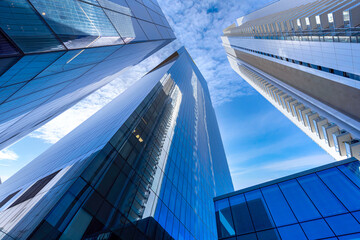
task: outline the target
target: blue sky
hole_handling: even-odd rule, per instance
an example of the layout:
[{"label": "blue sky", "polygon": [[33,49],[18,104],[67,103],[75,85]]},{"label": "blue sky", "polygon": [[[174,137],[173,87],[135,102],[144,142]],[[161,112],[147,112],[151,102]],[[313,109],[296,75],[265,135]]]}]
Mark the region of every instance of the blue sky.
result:
[{"label": "blue sky", "polygon": [[185,46],[208,82],[211,95],[215,108],[235,188],[238,189],[327,163],[334,160],[253,89],[232,70],[227,60],[220,38],[223,29],[235,22],[237,18],[268,4],[274,0],[231,0],[221,1],[209,0],[205,1],[181,0],[158,0],[175,33],[177,40],[146,60],[133,68],[125,74],[121,74],[117,79],[88,97],[58,117],[12,146],[0,152],[0,177],[6,179],[93,114],[123,91],[135,81],[181,46]]}]

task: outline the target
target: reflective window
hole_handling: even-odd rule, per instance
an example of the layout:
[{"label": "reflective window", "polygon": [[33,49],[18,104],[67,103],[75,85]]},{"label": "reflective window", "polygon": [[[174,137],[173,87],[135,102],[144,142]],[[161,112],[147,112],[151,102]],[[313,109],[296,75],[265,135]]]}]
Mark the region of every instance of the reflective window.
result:
[{"label": "reflective window", "polygon": [[257,190],[246,193],[245,194],[245,195],[253,222],[254,226],[257,231],[266,229],[274,227],[274,225],[269,212],[268,211],[266,205],[262,196],[260,190]]},{"label": "reflective window", "polygon": [[257,237],[255,233],[251,233],[253,234],[250,234],[239,236],[235,239],[239,240],[257,240]]},{"label": "reflective window", "polygon": [[252,222],[245,198],[243,194],[240,194],[229,198],[233,217],[237,235],[248,233],[254,231],[254,226],[253,228]]},{"label": "reflective window", "polygon": [[280,238],[276,229],[273,229],[264,231],[257,232],[257,234],[258,240],[280,240]]},{"label": "reflective window", "polygon": [[[18,55],[19,53],[15,46],[13,46],[13,45],[0,31],[0,56],[7,56]],[[1,75],[1,71],[0,73]]]},{"label": "reflective window", "polygon": [[261,189],[262,193],[263,193],[266,203],[277,226],[287,225],[289,224],[296,223],[296,220],[282,193],[277,185],[271,185],[273,186],[266,187]]},{"label": "reflective window", "polygon": [[320,218],[321,216],[311,201],[296,180],[291,180],[279,184],[280,188],[285,196],[285,197],[290,205],[292,210],[296,216],[299,221],[306,221],[312,219]]},{"label": "reflective window", "polygon": [[282,240],[295,240],[293,239],[300,240],[307,240],[307,238],[301,228],[298,224],[294,224],[296,225],[285,226],[287,227],[282,227],[278,228],[278,230]]},{"label": "reflective window", "polygon": [[360,232],[360,225],[354,218],[351,214],[342,214],[344,215],[335,216],[326,218],[326,221],[333,230],[334,231],[336,235],[340,235],[349,234],[353,233]]},{"label": "reflective window", "polygon": [[323,219],[318,219],[320,220],[317,220],[301,223],[301,225],[305,233],[310,240],[315,239],[325,238],[334,236],[334,234],[327,224]]},{"label": "reflective window", "polygon": [[354,184],[342,173],[336,168],[334,168],[323,171],[317,173],[320,177],[331,190],[340,200],[344,204],[348,210],[353,211],[360,210],[360,189]]},{"label": "reflective window", "polygon": [[54,35],[32,8],[28,1],[24,0],[10,1],[6,0],[4,1],[0,1],[0,26],[7,35],[26,53],[35,52],[54,50],[65,50],[65,48],[59,40]]},{"label": "reflective window", "polygon": [[298,178],[298,180],[305,191],[314,203],[323,216],[329,216],[346,212],[345,208],[334,195],[330,191],[325,185],[317,176],[316,174],[313,174]]},{"label": "reflective window", "polygon": [[[218,234],[218,237],[221,238],[227,237],[235,235],[234,226],[231,213],[229,204],[229,200],[227,198],[215,202],[215,210]],[[186,207],[182,208],[185,209],[185,208]]]},{"label": "reflective window", "polygon": [[54,11],[54,6],[52,1],[42,0],[31,0],[31,2],[53,30],[69,49],[78,48],[84,48],[92,46],[98,46],[119,44],[123,43],[120,37],[101,8],[96,6],[79,1],[69,0],[64,0],[56,3],[56,11]]}]

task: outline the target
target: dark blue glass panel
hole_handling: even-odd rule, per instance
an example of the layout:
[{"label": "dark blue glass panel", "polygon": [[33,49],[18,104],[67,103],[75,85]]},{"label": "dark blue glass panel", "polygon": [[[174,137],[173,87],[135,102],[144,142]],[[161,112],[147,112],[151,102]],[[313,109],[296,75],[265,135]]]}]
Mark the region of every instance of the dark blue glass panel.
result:
[{"label": "dark blue glass panel", "polygon": [[273,221],[262,196],[260,190],[257,190],[246,193],[245,194],[245,195],[250,212],[253,222],[254,226],[257,231],[272,228],[274,227]]},{"label": "dark blue glass panel", "polygon": [[0,77],[0,86],[2,87],[22,82],[25,82],[30,80],[46,69],[50,65],[64,53],[62,52],[54,52],[50,53],[31,55],[27,55],[23,57],[5,73]]},{"label": "dark blue glass panel", "polygon": [[356,212],[352,212],[353,216],[357,219],[358,222],[360,222],[360,211]]},{"label": "dark blue glass panel", "polygon": [[[229,205],[229,201],[227,198],[215,202],[215,211],[217,225],[218,237],[220,238],[229,237],[235,235],[234,224],[232,218],[232,216]],[[182,208],[185,209],[185,207]]]},{"label": "dark blue glass panel", "polygon": [[320,218],[321,216],[311,201],[305,193],[299,184],[296,180],[291,180],[278,184],[288,202],[290,205],[295,215],[299,221],[305,221],[313,219]]},{"label": "dark blue glass panel", "polygon": [[325,238],[334,236],[333,232],[331,230],[327,224],[323,219],[318,219],[320,220],[316,220],[308,222],[301,223],[301,225],[305,233],[310,240],[315,239]]},{"label": "dark blue glass panel", "polygon": [[[9,57],[7,58],[1,58],[0,61],[0,77],[10,68],[18,61],[20,57]],[[1,82],[0,84],[1,86]]]},{"label": "dark blue glass panel", "polygon": [[337,235],[341,235],[355,233],[360,232],[360,225],[354,218],[351,214],[346,214],[342,215],[331,217],[326,218],[326,220],[329,225],[335,233]]},{"label": "dark blue glass panel", "polygon": [[287,225],[292,224],[297,222],[297,221],[294,216],[284,197],[279,188],[277,185],[274,185],[264,188],[261,189],[262,192],[268,207],[274,220],[276,225],[279,226]]},{"label": "dark blue glass panel", "polygon": [[0,56],[11,56],[18,55],[19,53],[15,46],[0,32]]},{"label": "dark blue glass panel", "polygon": [[337,214],[345,213],[347,211],[343,205],[339,201],[330,191],[319,178],[316,174],[312,174],[303,177],[297,178],[303,188],[314,203],[323,216],[329,216]]},{"label": "dark blue glass panel", "polygon": [[24,53],[54,50],[65,50],[65,48],[62,44],[53,34],[40,17],[26,0],[18,0],[14,1],[8,0],[2,0],[0,3],[0,26],[3,30],[17,45]]},{"label": "dark blue glass panel", "polygon": [[273,229],[269,230],[258,232],[257,233],[258,240],[280,240],[280,238],[276,229]]},{"label": "dark blue glass panel", "polygon": [[54,6],[51,1],[43,0],[30,0],[33,5],[42,16],[48,24],[69,49],[119,44],[123,43],[119,35],[101,8],[96,6],[79,1],[69,0],[63,0],[57,3],[55,12],[54,10]]},{"label": "dark blue glass panel", "polygon": [[235,227],[237,236],[238,235],[252,232],[255,230],[254,229],[248,208],[243,194],[240,194],[229,198]]},{"label": "dark blue glass panel", "polygon": [[353,211],[360,210],[360,189],[356,185],[351,182],[349,178],[348,178],[336,168],[334,168],[323,171],[317,173],[320,177],[331,190],[340,200],[345,206],[348,210]]},{"label": "dark blue glass panel", "polygon": [[237,240],[257,240],[257,237],[255,233],[251,233],[253,234],[250,234],[239,236],[235,239]]},{"label": "dark blue glass panel", "polygon": [[301,228],[298,224],[294,224],[296,225],[285,226],[287,227],[282,227],[278,228],[278,230],[282,240],[307,240],[307,238]]},{"label": "dark blue glass panel", "polygon": [[343,236],[338,237],[339,240],[356,240],[360,239],[360,233],[355,233],[357,234],[354,234]]}]

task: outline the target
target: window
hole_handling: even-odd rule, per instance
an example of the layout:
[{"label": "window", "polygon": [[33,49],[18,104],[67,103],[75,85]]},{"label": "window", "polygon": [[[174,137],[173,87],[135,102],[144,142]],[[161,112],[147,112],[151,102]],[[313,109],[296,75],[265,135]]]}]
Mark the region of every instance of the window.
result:
[{"label": "window", "polygon": [[272,228],[274,227],[273,221],[267,208],[261,193],[260,190],[257,190],[246,193],[245,194],[245,195],[248,205],[250,212],[254,225],[254,226],[257,231]]},{"label": "window", "polygon": [[330,13],[328,15],[328,21],[329,23],[333,23],[334,22],[333,15],[334,14]]},{"label": "window", "polygon": [[320,16],[316,15],[318,16],[315,16],[317,26],[318,25],[322,24],[321,23]]},{"label": "window", "polygon": [[313,219],[320,218],[321,216],[311,201],[296,180],[291,180],[279,184],[280,188],[285,196],[286,199],[293,211],[299,221],[305,221]]},{"label": "window", "polygon": [[7,202],[17,194],[20,190],[17,191],[9,195],[4,199],[0,202],[0,208],[4,206]]},{"label": "window", "polygon": [[60,171],[59,169],[58,171],[51,174],[39,180],[34,184],[25,192],[9,207],[13,207],[27,200],[32,198],[44,188]]},{"label": "window", "polygon": [[307,240],[307,238],[302,230],[298,224],[294,224],[296,225],[286,226],[288,227],[282,227],[278,229],[281,237],[284,240],[290,240],[294,239],[299,240]]},{"label": "window", "polygon": [[338,235],[350,234],[353,233],[360,232],[360,225],[354,218],[351,214],[344,214],[342,215],[326,218],[326,220],[337,236]]},{"label": "window", "polygon": [[334,169],[329,169],[318,173],[319,176],[324,182],[339,199],[346,206],[348,210],[353,211],[360,210],[360,201],[359,203],[360,195],[360,189],[354,184],[341,172],[336,168],[332,168]]},{"label": "window", "polygon": [[227,237],[235,235],[234,226],[230,209],[229,204],[229,200],[226,198],[215,202],[215,211],[217,225],[218,237],[221,238]]},{"label": "window", "polygon": [[278,186],[274,185],[261,189],[268,207],[272,215],[277,226],[292,224],[297,222],[292,212],[285,199]]},{"label": "window", "polygon": [[318,239],[330,237],[334,236],[333,232],[331,230],[327,224],[323,219],[319,219],[319,220],[312,221],[303,223],[301,223],[301,225],[306,234],[309,239]]},{"label": "window", "polygon": [[254,231],[254,229],[248,208],[243,194],[242,194],[231,197],[230,200],[229,198],[231,207],[236,233],[237,235],[249,233]]},{"label": "window", "polygon": [[317,208],[323,216],[329,216],[337,214],[345,213],[346,211],[345,207],[341,204],[339,200],[335,197],[325,185],[318,177],[316,174],[311,174],[306,176],[298,178],[301,185],[307,194],[315,204]]}]

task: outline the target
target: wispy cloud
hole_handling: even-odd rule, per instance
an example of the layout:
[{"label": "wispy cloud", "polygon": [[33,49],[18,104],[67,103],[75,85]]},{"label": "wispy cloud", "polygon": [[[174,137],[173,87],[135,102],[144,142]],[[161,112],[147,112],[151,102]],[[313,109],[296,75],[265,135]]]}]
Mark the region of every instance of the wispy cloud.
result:
[{"label": "wispy cloud", "polygon": [[281,159],[278,159],[278,161],[272,161],[266,164],[253,165],[253,166],[244,164],[236,167],[231,167],[231,174],[233,178],[233,182],[235,183],[235,188],[239,189],[254,185],[288,175],[313,168],[335,161],[328,153],[314,155],[304,156],[289,159],[285,158]]},{"label": "wispy cloud", "polygon": [[[1,150],[0,153],[0,161],[3,160],[17,160],[19,157],[16,153],[8,148]],[[8,164],[2,164],[1,162],[0,166],[8,166]]]},{"label": "wispy cloud", "polygon": [[218,105],[230,101],[236,96],[252,94],[255,91],[237,75],[231,68],[226,57],[220,38],[223,29],[234,23],[236,19],[270,2],[270,0],[254,1],[240,1],[236,0],[218,1],[213,0],[205,1],[181,0],[183,1],[165,0],[158,1],[169,21],[177,37],[186,47],[204,76],[208,83],[214,105]]}]

